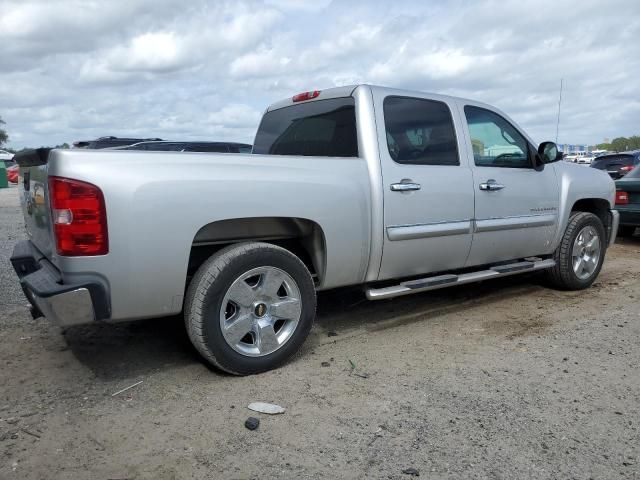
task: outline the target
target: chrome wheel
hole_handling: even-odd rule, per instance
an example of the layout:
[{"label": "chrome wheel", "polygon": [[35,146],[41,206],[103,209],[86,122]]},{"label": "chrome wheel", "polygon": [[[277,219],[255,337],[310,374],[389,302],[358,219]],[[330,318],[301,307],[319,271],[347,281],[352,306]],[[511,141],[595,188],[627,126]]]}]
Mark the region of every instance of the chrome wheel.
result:
[{"label": "chrome wheel", "polygon": [[574,241],[572,251],[572,263],[574,272],[577,277],[582,280],[588,279],[595,271],[599,263],[601,252],[601,241],[597,231],[593,226],[587,225],[579,232]]},{"label": "chrome wheel", "polygon": [[284,271],[275,267],[266,266],[252,269],[239,276],[228,289],[223,299],[219,313],[221,330],[225,340],[232,349],[243,355],[254,357],[264,356],[272,353],[279,349],[291,338],[299,323],[302,311],[300,290],[292,277]]}]

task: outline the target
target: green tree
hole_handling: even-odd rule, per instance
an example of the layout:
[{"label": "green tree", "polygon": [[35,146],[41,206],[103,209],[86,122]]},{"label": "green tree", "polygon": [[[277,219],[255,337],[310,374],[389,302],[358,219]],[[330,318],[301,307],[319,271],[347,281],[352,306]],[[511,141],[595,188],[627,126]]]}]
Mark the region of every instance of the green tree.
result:
[{"label": "green tree", "polygon": [[6,124],[6,123],[0,116],[0,146],[1,146],[8,141],[9,137],[7,133],[1,126]]},{"label": "green tree", "polygon": [[629,149],[629,139],[625,137],[619,137],[614,139],[613,139],[611,143],[612,149],[618,152],[625,151]]},{"label": "green tree", "polygon": [[629,148],[633,150],[640,149],[640,136],[636,135],[634,135],[628,138],[629,142]]}]

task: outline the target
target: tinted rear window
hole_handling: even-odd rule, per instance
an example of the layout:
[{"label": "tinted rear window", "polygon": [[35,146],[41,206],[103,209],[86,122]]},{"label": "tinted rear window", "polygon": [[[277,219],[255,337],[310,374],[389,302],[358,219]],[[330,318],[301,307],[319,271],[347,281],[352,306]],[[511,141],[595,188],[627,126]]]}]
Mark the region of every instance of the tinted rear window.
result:
[{"label": "tinted rear window", "polygon": [[613,155],[609,156],[603,156],[595,159],[592,163],[592,167],[599,169],[605,169],[610,166],[617,165],[621,166],[632,165],[634,160],[634,157],[630,155]]},{"label": "tinted rear window", "polygon": [[291,106],[272,111],[265,114],[258,130],[253,148],[253,153],[260,154],[318,156],[343,157],[354,157],[358,155],[355,113],[355,103],[352,97],[309,102]]}]

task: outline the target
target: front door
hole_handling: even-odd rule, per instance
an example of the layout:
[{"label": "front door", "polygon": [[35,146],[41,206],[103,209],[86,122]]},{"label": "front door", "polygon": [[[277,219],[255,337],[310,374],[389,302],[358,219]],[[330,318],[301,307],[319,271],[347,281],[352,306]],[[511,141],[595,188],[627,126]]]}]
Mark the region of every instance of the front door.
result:
[{"label": "front door", "polygon": [[461,113],[467,124],[469,160],[472,166],[475,197],[475,219],[473,243],[466,267],[539,255],[548,253],[558,224],[558,208],[559,196],[558,183],[553,165],[546,165],[543,170],[535,170],[533,160],[534,148],[524,135],[503,116],[485,107],[465,104]]},{"label": "front door", "polygon": [[426,95],[418,97],[395,96],[381,91],[374,93],[384,194],[384,233],[383,254],[379,279],[402,277],[453,269],[463,267],[470,249],[472,236],[472,222],[474,207],[472,175],[466,156],[463,135],[456,135],[456,131],[463,132],[458,115],[452,115],[452,109],[446,98]]}]

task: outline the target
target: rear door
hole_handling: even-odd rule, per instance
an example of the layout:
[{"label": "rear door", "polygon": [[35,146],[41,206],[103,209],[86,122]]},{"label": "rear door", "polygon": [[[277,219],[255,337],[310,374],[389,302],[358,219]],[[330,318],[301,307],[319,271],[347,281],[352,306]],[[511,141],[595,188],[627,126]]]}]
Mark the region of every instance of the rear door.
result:
[{"label": "rear door", "polygon": [[461,103],[461,115],[465,122],[469,159],[473,172],[473,186],[475,197],[475,215],[473,243],[466,266],[478,265],[550,253],[550,247],[558,224],[559,189],[553,163],[546,165],[542,171],[534,169],[533,157],[536,151],[529,140],[505,116],[484,106]]},{"label": "rear door", "polygon": [[472,172],[469,168],[461,135],[456,135],[462,128],[446,97],[423,95],[409,97],[392,95],[383,89],[374,91],[384,198],[384,230],[383,253],[379,278],[383,279],[408,276],[463,267],[471,245],[472,234],[473,200]]}]

